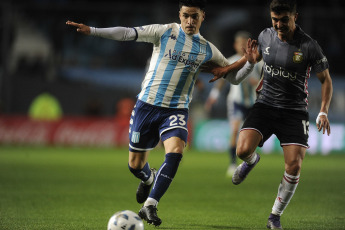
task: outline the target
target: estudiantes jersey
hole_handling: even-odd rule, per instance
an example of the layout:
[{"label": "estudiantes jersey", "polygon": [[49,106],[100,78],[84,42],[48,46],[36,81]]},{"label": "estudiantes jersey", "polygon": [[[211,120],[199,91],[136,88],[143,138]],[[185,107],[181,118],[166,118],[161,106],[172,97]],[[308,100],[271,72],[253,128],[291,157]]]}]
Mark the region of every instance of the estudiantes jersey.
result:
[{"label": "estudiantes jersey", "polygon": [[278,38],[277,33],[273,27],[263,30],[259,36],[258,40],[259,44],[259,51],[263,58],[264,63],[263,70],[263,76],[257,90],[260,93],[257,102],[263,103],[275,107],[306,111],[308,104],[308,81],[312,67],[317,73],[326,70],[329,66],[327,59],[317,42],[307,35],[297,24],[293,40],[288,42],[283,42]]},{"label": "estudiantes jersey", "polygon": [[192,99],[194,84],[200,71],[199,68],[204,62],[211,61],[221,66],[225,66],[229,64],[227,60],[216,47],[201,36],[200,34],[190,35],[185,34],[180,25],[176,23],[161,25],[157,24],[138,27],[135,27],[138,36],[136,41],[153,43],[153,51],[149,68],[142,83],[142,87],[141,91],[138,95],[138,99],[144,102],[157,106],[171,108],[187,108]]}]

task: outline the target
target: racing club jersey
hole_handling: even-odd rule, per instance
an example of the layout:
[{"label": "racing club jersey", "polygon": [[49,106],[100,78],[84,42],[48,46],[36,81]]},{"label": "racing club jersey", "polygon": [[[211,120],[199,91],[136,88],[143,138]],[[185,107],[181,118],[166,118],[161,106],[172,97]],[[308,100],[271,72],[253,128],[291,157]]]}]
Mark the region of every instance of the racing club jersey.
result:
[{"label": "racing club jersey", "polygon": [[263,30],[258,39],[259,45],[258,49],[263,58],[264,63],[263,70],[263,76],[257,90],[259,94],[256,102],[258,102],[278,108],[284,108],[296,110],[307,110],[308,102],[308,81],[312,67],[316,73],[318,73],[328,69],[329,65],[326,57],[317,42],[307,35],[297,24],[293,40],[288,42],[283,42],[278,38],[277,33],[273,27]]},{"label": "racing club jersey", "polygon": [[204,62],[211,61],[221,66],[225,66],[229,64],[227,60],[214,45],[203,38],[200,34],[190,35],[185,34],[180,25],[176,23],[161,25],[156,24],[138,27],[135,27],[138,42],[146,42],[153,43],[153,51],[149,67],[142,84],[141,91],[138,95],[138,99],[147,103],[157,106],[171,108],[187,108],[192,99],[192,95],[195,82],[200,71],[199,68]]}]

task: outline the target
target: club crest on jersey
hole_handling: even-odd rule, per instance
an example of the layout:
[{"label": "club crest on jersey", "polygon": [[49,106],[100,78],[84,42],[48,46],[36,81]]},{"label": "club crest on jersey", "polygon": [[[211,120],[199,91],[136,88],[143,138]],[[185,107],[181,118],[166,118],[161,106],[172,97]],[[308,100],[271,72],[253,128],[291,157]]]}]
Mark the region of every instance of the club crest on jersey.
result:
[{"label": "club crest on jersey", "polygon": [[301,63],[303,60],[303,53],[300,51],[296,51],[298,52],[294,52],[293,61],[295,63]]},{"label": "club crest on jersey", "polygon": [[202,44],[201,44],[200,45],[200,53],[205,54],[206,54],[206,48],[207,50],[206,45]]},{"label": "club crest on jersey", "polygon": [[134,143],[139,143],[140,136],[140,132],[136,132],[134,131],[132,132],[131,141]]}]

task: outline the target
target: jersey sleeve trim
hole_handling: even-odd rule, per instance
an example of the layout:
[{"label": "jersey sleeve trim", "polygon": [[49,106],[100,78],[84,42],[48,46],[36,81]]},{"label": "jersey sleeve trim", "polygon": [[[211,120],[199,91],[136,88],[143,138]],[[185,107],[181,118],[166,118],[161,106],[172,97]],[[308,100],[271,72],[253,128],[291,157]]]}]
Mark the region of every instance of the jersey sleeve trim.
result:
[{"label": "jersey sleeve trim", "polygon": [[138,37],[138,33],[135,27],[131,27],[133,28],[135,32],[135,36],[134,41],[137,41]]}]

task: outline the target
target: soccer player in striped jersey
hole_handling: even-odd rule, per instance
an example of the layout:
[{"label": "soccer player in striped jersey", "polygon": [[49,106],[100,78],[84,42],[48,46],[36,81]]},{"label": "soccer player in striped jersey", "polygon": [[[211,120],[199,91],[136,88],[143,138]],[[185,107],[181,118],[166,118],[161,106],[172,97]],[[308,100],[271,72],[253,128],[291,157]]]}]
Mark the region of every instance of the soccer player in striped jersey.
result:
[{"label": "soccer player in striped jersey", "polygon": [[[231,85],[230,89],[227,96],[227,115],[229,123],[231,130],[230,137],[229,156],[230,160],[229,165],[226,172],[226,176],[231,178],[233,174],[237,167],[236,145],[237,141],[238,134],[244,119],[245,118],[256,99],[256,87],[259,81],[262,70],[262,62],[256,64],[251,74],[243,81],[237,85]],[[229,62],[233,63],[242,57],[243,55],[242,47],[245,47],[247,41],[251,36],[249,32],[245,31],[238,31],[234,37],[234,48],[236,52],[235,54],[228,58]],[[211,90],[209,95],[205,103],[205,109],[209,112],[214,104],[217,102],[220,94],[220,92],[227,82],[224,80],[220,80],[215,84]]]},{"label": "soccer player in striped jersey", "polygon": [[[144,203],[138,215],[152,225],[159,226],[162,221],[157,215],[157,207],[158,203],[169,187],[177,171],[187,139],[188,106],[192,99],[192,95],[195,82],[203,64],[212,63],[221,66],[228,66],[232,71],[227,75],[227,79],[234,84],[238,84],[251,72],[256,61],[256,41],[249,39],[243,57],[238,61],[231,65],[215,46],[200,35],[199,29],[205,18],[205,0],[179,0],[179,16],[181,24],[175,23],[162,25],[158,24],[129,28],[124,27],[102,28],[96,28],[69,21],[65,24],[76,27],[78,32],[88,35],[99,36],[120,41],[133,41],[153,43],[153,50],[150,65],[142,84],[142,88],[137,97],[138,98],[130,119],[129,140],[129,169],[140,181],[136,196],[138,203]],[[158,171],[151,169],[147,161],[149,152],[158,144],[160,139],[163,143],[165,150],[165,160]],[[211,82],[219,77],[215,76]]]},{"label": "soccer player in striped jersey", "polygon": [[[315,71],[317,77],[321,83],[321,108],[316,120],[318,130],[330,135],[330,124],[327,116],[333,90],[328,61],[319,45],[296,24],[298,14],[296,10],[296,0],[273,0],[270,5],[270,14],[273,26],[262,31],[258,39],[258,57],[264,61],[263,76],[257,90],[260,94],[246,119],[239,134],[236,153],[244,162],[237,167],[232,179],[234,184],[240,184],[261,158],[254,150],[260,146],[274,133],[280,141],[284,153],[285,169],[271,213],[268,219],[267,228],[272,229],[282,229],[280,218],[295,192],[300,178],[301,165],[308,147],[308,129],[309,125],[308,102],[308,81],[312,67]],[[219,68],[216,75],[221,76],[226,72],[226,68]]]}]

